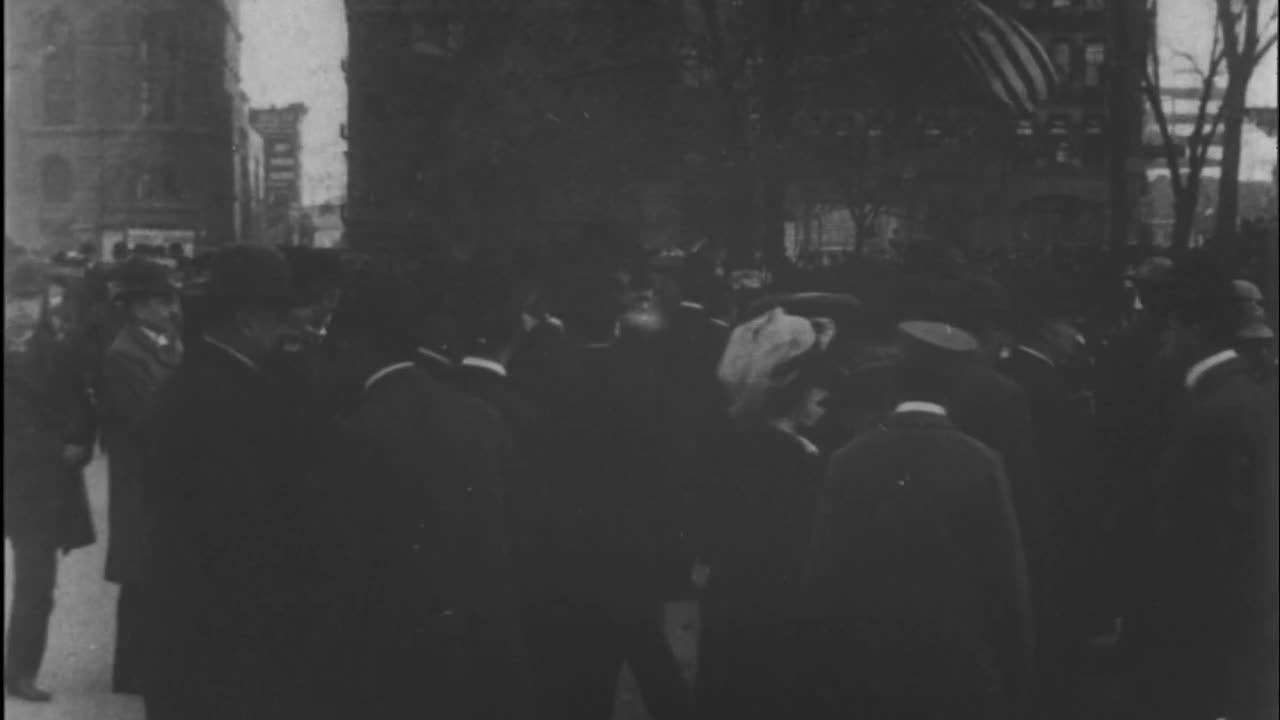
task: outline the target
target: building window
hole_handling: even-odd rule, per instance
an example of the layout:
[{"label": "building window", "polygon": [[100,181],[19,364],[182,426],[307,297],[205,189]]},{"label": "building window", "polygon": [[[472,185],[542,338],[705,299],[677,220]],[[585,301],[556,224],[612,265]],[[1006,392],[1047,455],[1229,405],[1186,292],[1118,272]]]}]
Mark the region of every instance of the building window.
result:
[{"label": "building window", "polygon": [[1085,45],[1084,60],[1084,84],[1089,87],[1098,87],[1102,85],[1104,69],[1107,60],[1106,55],[1106,42],[1101,39],[1092,39]]},{"label": "building window", "polygon": [[1065,83],[1073,81],[1073,51],[1072,44],[1067,40],[1061,39],[1052,42],[1050,53],[1054,68],[1059,80]]},{"label": "building window", "polygon": [[176,200],[180,194],[172,171],[166,167],[161,166],[148,169],[140,174],[135,185],[135,198],[140,201],[150,202]]},{"label": "building window", "polygon": [[75,50],[72,27],[67,19],[61,13],[55,12],[46,21],[44,29],[43,96],[44,121],[46,125],[66,125],[74,122],[76,110]]},{"label": "building window", "polygon": [[138,90],[138,105],[139,117],[145,122],[151,124],[170,124],[176,122],[177,110],[177,101],[175,85],[173,79],[157,78],[145,78],[139,81]]},{"label": "building window", "polygon": [[126,202],[129,198],[128,178],[123,168],[117,165],[110,165],[103,169],[102,176],[101,196],[106,203],[113,204],[120,204]]},{"label": "building window", "polygon": [[1061,165],[1072,165],[1077,164],[1076,150],[1072,138],[1072,129],[1070,117],[1062,115],[1056,115],[1049,118],[1046,133],[1048,145],[1054,164]]},{"label": "building window", "polygon": [[1106,128],[1105,119],[1100,115],[1093,115],[1085,117],[1083,129],[1083,161],[1085,166],[1092,169],[1105,169],[1107,156],[1106,135]]},{"label": "building window", "polygon": [[178,40],[177,25],[172,13],[158,12],[149,14],[142,20],[141,35],[138,47],[138,59],[140,63],[160,67],[167,67],[174,63],[178,55]]},{"label": "building window", "polygon": [[72,170],[70,164],[65,158],[55,155],[46,157],[41,164],[41,184],[43,201],[51,203],[63,203],[71,200],[73,188]]}]

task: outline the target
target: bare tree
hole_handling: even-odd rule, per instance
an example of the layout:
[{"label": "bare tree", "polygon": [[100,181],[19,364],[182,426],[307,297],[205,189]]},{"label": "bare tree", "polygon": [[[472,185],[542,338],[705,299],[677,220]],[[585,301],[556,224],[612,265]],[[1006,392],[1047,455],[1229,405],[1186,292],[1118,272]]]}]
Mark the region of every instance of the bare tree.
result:
[{"label": "bare tree", "polygon": [[[1144,71],[1142,89],[1160,134],[1163,152],[1169,172],[1174,202],[1174,226],[1172,242],[1175,248],[1184,249],[1189,246],[1199,203],[1204,170],[1210,149],[1222,123],[1223,103],[1213,112],[1209,106],[1218,90],[1218,79],[1222,74],[1226,58],[1222,30],[1219,26],[1215,31],[1210,53],[1206,62],[1201,62],[1185,51],[1175,51],[1175,57],[1183,61],[1199,78],[1199,93],[1190,133],[1182,138],[1176,133],[1167,108],[1162,77],[1161,51],[1156,42],[1149,43],[1149,52]],[[1148,26],[1154,32],[1156,25],[1156,0],[1148,0]]]},{"label": "bare tree", "polygon": [[1258,65],[1277,44],[1277,15],[1280,5],[1274,5],[1265,23],[1261,21],[1262,0],[1216,0],[1218,34],[1221,38],[1227,76],[1227,84],[1220,111],[1223,121],[1222,162],[1215,233],[1219,238],[1234,238],[1239,212],[1239,178],[1248,86]]}]

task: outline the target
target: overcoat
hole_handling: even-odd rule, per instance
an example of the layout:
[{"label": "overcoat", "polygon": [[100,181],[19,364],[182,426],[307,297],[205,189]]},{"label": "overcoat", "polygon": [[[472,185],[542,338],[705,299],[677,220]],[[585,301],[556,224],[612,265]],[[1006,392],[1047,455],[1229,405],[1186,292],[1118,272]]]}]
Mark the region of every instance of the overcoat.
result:
[{"label": "overcoat", "polygon": [[201,340],[189,349],[183,364],[161,391],[147,434],[150,446],[143,476],[144,563],[151,602],[150,633],[153,656],[146,691],[170,716],[184,719],[310,717],[333,705],[332,698],[315,693],[317,665],[329,657],[313,644],[323,637],[320,606],[333,598],[333,547],[321,541],[331,529],[318,527],[312,511],[316,490],[308,485],[304,462],[327,447],[299,436],[287,395],[272,376],[223,347]]},{"label": "overcoat", "polygon": [[119,333],[107,351],[103,367],[102,395],[100,399],[104,444],[108,457],[109,503],[108,507],[110,532],[105,574],[109,581],[119,583],[142,580],[142,545],[144,533],[142,510],[142,476],[148,444],[145,432],[159,392],[181,362],[181,348],[175,343],[163,347],[136,325],[130,323]]},{"label": "overcoat", "polygon": [[809,656],[820,704],[846,712],[866,697],[986,699],[991,702],[1007,701],[1024,690],[1031,651],[1031,619],[1025,562],[1016,519],[998,455],[959,430],[946,417],[920,412],[899,412],[837,453],[821,488],[802,601]]},{"label": "overcoat", "polygon": [[352,625],[360,630],[356,654],[363,666],[351,674],[366,691],[364,708],[370,717],[399,717],[514,718],[532,702],[532,690],[518,615],[516,588],[506,541],[503,511],[503,471],[510,466],[511,441],[497,414],[478,400],[434,380],[422,369],[407,363],[369,385],[345,425],[345,448],[349,454],[345,491],[352,497],[345,584],[353,612]]},{"label": "overcoat", "polygon": [[50,327],[40,328],[26,351],[4,353],[4,521],[5,535],[16,542],[47,544],[68,551],[93,544],[95,537],[82,471],[84,466],[70,466],[61,457],[65,445],[79,445],[91,451],[95,441],[92,406],[81,354],[64,341],[56,337]]},{"label": "overcoat", "polygon": [[1157,469],[1151,534],[1145,540],[1145,595],[1133,619],[1133,639],[1166,673],[1159,681],[1176,703],[1210,703],[1202,711],[1246,717],[1276,700],[1277,604],[1277,449],[1276,421],[1271,400],[1251,376],[1246,362],[1238,357],[1210,369],[1180,398],[1168,447]]},{"label": "overcoat", "polygon": [[701,625],[696,694],[700,712],[707,718],[784,717],[796,702],[789,671],[798,652],[795,602],[810,538],[824,461],[814,446],[794,435],[768,426],[735,434],[729,442],[723,473],[717,478],[714,508],[708,515],[699,556],[710,572],[700,601]]}]

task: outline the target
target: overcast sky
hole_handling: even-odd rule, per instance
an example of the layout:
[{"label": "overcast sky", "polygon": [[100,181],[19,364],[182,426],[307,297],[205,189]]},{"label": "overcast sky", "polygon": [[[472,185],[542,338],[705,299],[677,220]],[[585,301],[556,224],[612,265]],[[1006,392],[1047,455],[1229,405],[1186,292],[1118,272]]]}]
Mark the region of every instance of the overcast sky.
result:
[{"label": "overcast sky", "polygon": [[340,63],[346,53],[347,35],[343,0],[241,0],[243,86],[253,107],[303,102],[310,108],[303,124],[304,203],[315,204],[344,194],[346,185],[345,144],[339,133],[347,112],[347,90]]},{"label": "overcast sky", "polygon": [[[242,0],[243,50],[243,82],[254,106],[303,102],[311,109],[303,126],[304,200],[313,204],[345,193],[346,171],[343,153],[346,144],[339,136],[340,125],[346,120],[346,85],[339,63],[346,53],[347,41],[343,0]],[[1208,53],[1213,23],[1213,0],[1160,0],[1160,31],[1162,47],[1188,50],[1202,56]],[[1260,65],[1250,89],[1251,105],[1274,107],[1277,103],[1275,50]],[[1253,135],[1247,144],[1244,174],[1268,177],[1276,156],[1275,142]],[[1166,83],[1189,82],[1195,78],[1184,75],[1167,78]],[[1277,0],[1263,0],[1267,11]],[[1139,0],[1114,0],[1118,2],[1135,2]]]}]

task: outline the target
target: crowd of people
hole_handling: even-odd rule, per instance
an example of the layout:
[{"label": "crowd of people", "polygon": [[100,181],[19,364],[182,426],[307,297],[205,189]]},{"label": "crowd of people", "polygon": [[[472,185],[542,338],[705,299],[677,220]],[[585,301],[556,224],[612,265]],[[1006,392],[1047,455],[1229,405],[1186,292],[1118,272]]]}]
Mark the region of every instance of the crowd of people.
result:
[{"label": "crowd of people", "polygon": [[[461,264],[353,270],[334,251],[232,244],[195,259],[115,252],[110,263],[81,257],[76,274],[22,257],[5,277],[5,533],[13,545],[15,586],[5,669],[6,692],[32,702],[52,699],[38,684],[59,555],[95,542],[82,473],[100,446],[107,459],[110,528],[105,577],[118,586],[114,690],[143,696],[149,720],[362,717],[610,719],[624,663],[654,720],[766,718],[1079,718],[1097,638],[1111,641],[1136,716],[1156,720],[1275,717],[1277,692],[1277,397],[1275,343],[1257,286],[1202,255],[1148,259],[1112,276],[1063,264],[1043,275],[964,263],[942,252],[914,254],[895,267],[796,270],[779,276],[772,293],[735,294],[710,261],[608,249],[604,237],[548,262],[483,253]],[[662,626],[665,603],[696,598],[701,615],[694,681],[683,676]]]}]

